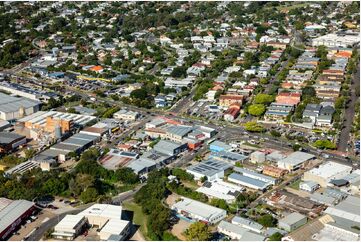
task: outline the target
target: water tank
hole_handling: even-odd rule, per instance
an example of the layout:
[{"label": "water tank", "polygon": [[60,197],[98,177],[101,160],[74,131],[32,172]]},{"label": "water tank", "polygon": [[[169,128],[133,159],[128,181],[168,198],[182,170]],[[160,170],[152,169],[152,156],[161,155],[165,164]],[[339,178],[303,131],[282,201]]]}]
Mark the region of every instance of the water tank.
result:
[{"label": "water tank", "polygon": [[54,135],[56,139],[60,139],[62,136],[62,130],[60,126],[58,125],[56,125],[54,129]]}]

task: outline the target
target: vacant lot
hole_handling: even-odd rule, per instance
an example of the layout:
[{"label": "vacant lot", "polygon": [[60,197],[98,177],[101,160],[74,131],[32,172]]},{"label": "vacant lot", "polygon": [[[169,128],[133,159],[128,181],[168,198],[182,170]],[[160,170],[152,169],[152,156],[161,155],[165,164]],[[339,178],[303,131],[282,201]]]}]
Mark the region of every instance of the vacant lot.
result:
[{"label": "vacant lot", "polygon": [[[133,224],[140,226],[136,234],[140,232],[139,231],[140,229],[141,234],[146,238],[147,232],[147,217],[142,211],[142,210],[141,206],[138,205],[133,202],[123,202],[123,208],[126,210],[132,211],[134,212],[133,217]],[[139,237],[139,235],[136,236]]]}]

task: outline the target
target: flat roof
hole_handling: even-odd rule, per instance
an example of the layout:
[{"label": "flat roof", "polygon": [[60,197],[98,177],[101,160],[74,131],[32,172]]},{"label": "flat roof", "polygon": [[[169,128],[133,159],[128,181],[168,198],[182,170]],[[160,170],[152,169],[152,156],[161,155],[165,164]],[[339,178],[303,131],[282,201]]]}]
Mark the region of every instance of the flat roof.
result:
[{"label": "flat roof", "polygon": [[80,213],[77,215],[88,216],[95,216],[107,218],[111,219],[115,219],[119,220],[121,219],[122,211],[122,206],[119,206],[107,204],[95,204]]},{"label": "flat roof", "polygon": [[347,165],[345,165],[338,163],[330,161],[321,165],[317,168],[314,168],[307,172],[309,172],[309,173],[326,179],[330,179],[339,174],[343,174],[342,175],[346,172],[350,173],[352,171],[352,167]]},{"label": "flat roof", "polygon": [[231,167],[232,167],[232,165],[225,162],[220,161],[212,159],[208,159],[210,160],[203,161],[199,163],[194,165],[187,168],[187,171],[189,171],[201,174],[207,176],[211,176],[217,173],[225,170]]},{"label": "flat roof", "polygon": [[241,173],[244,175],[248,176],[252,176],[257,177],[257,179],[265,181],[269,181],[270,182],[275,183],[277,179],[274,178],[270,176],[264,175],[248,169],[238,167],[234,167],[234,171]]},{"label": "flat roof", "polygon": [[120,235],[128,225],[130,222],[125,220],[115,219],[110,219],[103,227],[100,232],[104,232],[106,233]]},{"label": "flat roof", "polygon": [[295,212],[292,213],[279,220],[279,223],[282,223],[290,225],[294,224],[303,219],[307,217],[299,213]]},{"label": "flat roof", "polygon": [[77,215],[67,214],[55,227],[54,229],[57,230],[61,231],[62,230],[68,230],[75,229],[78,224],[84,219],[84,215]]},{"label": "flat roof", "polygon": [[182,197],[182,200],[174,204],[173,207],[174,208],[181,211],[185,211],[191,214],[197,215],[204,218],[209,219],[214,216],[216,216],[222,213],[222,214],[227,212],[226,211],[222,209],[194,200],[188,198]]},{"label": "flat roof", "polygon": [[291,165],[298,165],[303,163],[309,160],[314,158],[315,156],[311,154],[299,151],[297,151],[292,153],[285,158],[277,162],[282,163],[283,163]]},{"label": "flat roof", "polygon": [[18,112],[21,107],[24,107],[22,108],[26,109],[37,106],[41,104],[41,102],[25,98],[21,97],[22,98],[17,97],[14,97],[0,92],[0,111],[6,113],[14,112]]}]

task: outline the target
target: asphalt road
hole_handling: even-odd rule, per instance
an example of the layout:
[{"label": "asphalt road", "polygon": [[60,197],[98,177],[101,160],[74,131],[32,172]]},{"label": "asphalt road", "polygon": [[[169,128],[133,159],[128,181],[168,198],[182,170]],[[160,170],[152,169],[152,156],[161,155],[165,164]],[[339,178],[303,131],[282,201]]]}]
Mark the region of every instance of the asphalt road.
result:
[{"label": "asphalt road", "polygon": [[343,152],[347,152],[348,147],[351,135],[353,120],[355,113],[355,105],[356,101],[360,98],[356,95],[356,90],[357,88],[359,91],[360,86],[360,66],[359,64],[356,72],[353,76],[350,91],[351,89],[351,97],[350,102],[345,110],[344,117],[343,127],[344,127],[341,131],[339,138],[338,147],[337,146],[338,151]]}]

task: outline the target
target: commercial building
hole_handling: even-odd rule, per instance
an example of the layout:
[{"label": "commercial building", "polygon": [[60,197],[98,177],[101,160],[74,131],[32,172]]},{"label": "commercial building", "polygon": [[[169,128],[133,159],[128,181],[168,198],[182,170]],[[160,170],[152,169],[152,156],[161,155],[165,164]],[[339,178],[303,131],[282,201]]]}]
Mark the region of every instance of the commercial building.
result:
[{"label": "commercial building", "polygon": [[295,212],[286,216],[278,221],[278,227],[290,232],[298,228],[307,223],[307,217],[299,213]]},{"label": "commercial building", "polygon": [[4,241],[8,239],[14,231],[18,229],[21,224],[29,217],[30,217],[35,210],[34,203],[29,201],[23,200],[14,200],[14,201],[4,198],[0,198],[0,240]]},{"label": "commercial building", "polygon": [[255,233],[244,228],[236,224],[230,223],[226,221],[222,220],[224,221],[221,221],[217,228],[218,232],[224,234],[233,240],[242,241],[264,241],[265,237],[262,235]]},{"label": "commercial building", "polygon": [[117,149],[112,149],[98,162],[105,168],[109,170],[115,170],[125,166],[131,162],[139,157],[140,156],[136,153],[131,152],[127,151],[121,151]]},{"label": "commercial building", "polygon": [[204,177],[206,177],[208,181],[212,181],[216,179],[220,179],[224,177],[224,171],[231,168],[233,166],[230,164],[225,162],[219,161],[212,159],[208,159],[210,160],[203,161],[197,164],[191,166],[187,168],[187,172],[193,175],[195,180],[199,180],[203,178]]},{"label": "commercial building", "polygon": [[197,191],[206,195],[210,198],[224,199],[227,203],[230,203],[235,202],[236,199],[241,192],[245,190],[245,189],[239,186],[235,185],[231,183],[225,182],[220,179],[216,179],[218,180],[204,182],[203,186],[197,189]]},{"label": "commercial building", "polygon": [[216,140],[211,143],[210,143],[209,147],[210,151],[215,152],[224,151],[228,151],[232,150],[232,146],[229,145],[221,141]]},{"label": "commercial building", "polygon": [[325,213],[334,216],[345,218],[345,219],[353,221],[357,223],[360,223],[360,197],[352,196],[348,196],[347,198],[336,205],[328,207],[325,211]]},{"label": "commercial building", "polygon": [[227,213],[226,210],[214,207],[204,203],[193,200],[188,198],[182,197],[182,200],[172,205],[171,209],[176,211],[179,215],[186,217],[192,220],[204,222],[208,224],[214,224],[222,220],[226,217]]},{"label": "commercial building", "polygon": [[359,34],[357,35],[340,35],[332,33],[330,34],[324,35],[317,38],[311,40],[312,47],[313,46],[319,46],[323,45],[327,47],[347,47],[352,46],[360,41],[359,38],[360,38]]},{"label": "commercial building", "polygon": [[5,153],[7,153],[18,148],[21,144],[22,145],[26,143],[26,137],[15,133],[4,132],[0,132],[0,154]]},{"label": "commercial building", "polygon": [[36,90],[32,88],[31,88],[21,85],[15,83],[11,83],[6,81],[2,81],[1,83],[0,81],[0,90],[3,90],[12,94],[18,96],[26,98],[37,101],[46,102],[51,98],[57,99],[56,98],[58,97],[55,93]]},{"label": "commercial building", "polygon": [[312,193],[318,189],[320,187],[318,183],[313,181],[304,181],[299,184],[299,189],[302,190]]},{"label": "commercial building", "polygon": [[171,156],[174,156],[188,149],[186,148],[188,147],[186,143],[177,143],[172,141],[166,140],[161,140],[154,146],[154,150],[157,152]]},{"label": "commercial building", "polygon": [[210,158],[230,163],[234,165],[238,162],[242,163],[243,162],[249,157],[235,152],[225,151],[224,150],[222,151],[216,152],[212,152],[210,156],[208,157]]},{"label": "commercial building", "polygon": [[121,220],[122,214],[122,207],[113,205],[105,204],[94,204],[94,205],[85,210],[77,215],[83,216],[87,219],[89,224],[93,227],[98,228],[98,235],[100,236],[100,240],[108,240],[112,236],[117,238],[117,240],[124,240],[129,235],[130,229],[130,222],[125,220]]},{"label": "commercial building", "polygon": [[232,224],[235,224],[243,228],[248,230],[259,234],[262,233],[263,226],[260,224],[250,219],[243,218],[243,217],[236,216],[231,220]]},{"label": "commercial building", "polygon": [[80,215],[74,215],[68,214],[54,227],[54,231],[52,234],[53,237],[57,239],[66,240],[71,240],[75,239],[78,235],[82,233],[87,223],[87,219],[84,216]]},{"label": "commercial building", "polygon": [[113,117],[117,119],[119,119],[127,121],[134,121],[138,119],[140,115],[138,114],[140,113],[128,110],[122,109],[115,113],[114,113]]},{"label": "commercial building", "polygon": [[284,176],[287,172],[287,170],[283,169],[273,166],[272,166],[267,165],[263,167],[262,173],[265,175],[277,178],[280,178]]},{"label": "commercial building", "polygon": [[248,188],[256,190],[265,191],[271,184],[268,182],[267,182],[257,179],[236,173],[233,173],[228,176],[228,181],[235,183]]},{"label": "commercial building", "polygon": [[74,127],[83,127],[87,124],[98,119],[94,116],[84,115],[70,113],[66,113],[54,111],[50,111],[46,112],[44,111],[40,111],[35,113],[24,118],[18,120],[18,123],[29,129],[41,129],[47,132],[53,132],[57,126],[60,127],[62,132],[66,132]]},{"label": "commercial building", "polygon": [[280,160],[277,162],[277,166],[280,168],[285,169],[289,171],[293,171],[298,169],[307,161],[314,159],[316,157],[313,155],[308,153],[297,151],[292,153],[285,158]]},{"label": "commercial building", "polygon": [[330,161],[326,163],[321,165],[317,168],[314,168],[304,173],[304,175],[303,180],[308,181],[313,181],[317,183],[322,187],[327,187],[330,181],[336,179],[340,179],[351,173],[353,167]]},{"label": "commercial building", "polygon": [[10,121],[16,120],[32,114],[38,111],[39,111],[41,102],[23,98],[14,97],[3,93],[0,93],[0,119]]}]

